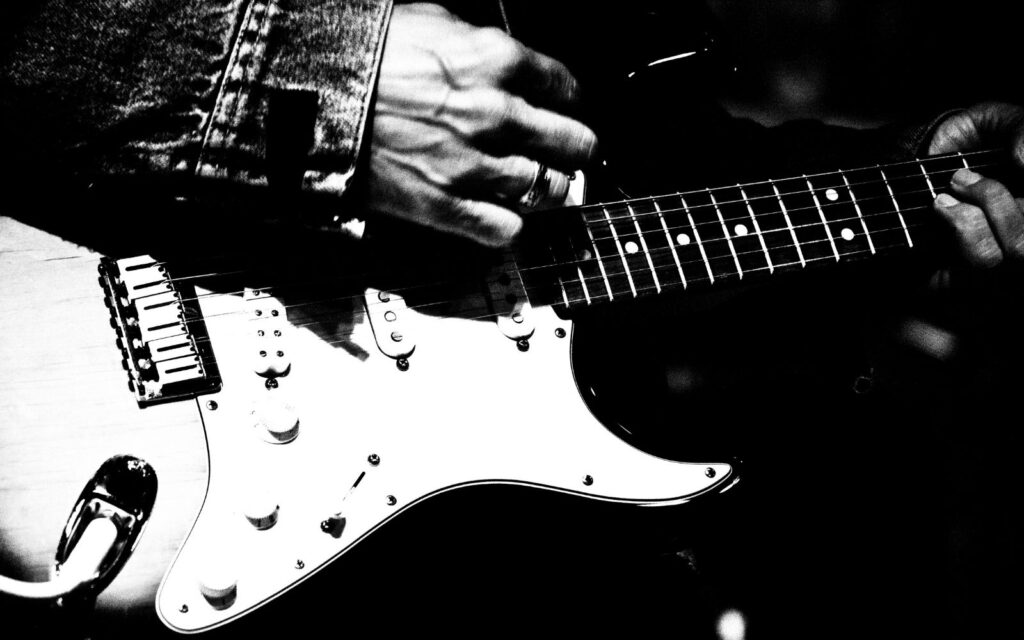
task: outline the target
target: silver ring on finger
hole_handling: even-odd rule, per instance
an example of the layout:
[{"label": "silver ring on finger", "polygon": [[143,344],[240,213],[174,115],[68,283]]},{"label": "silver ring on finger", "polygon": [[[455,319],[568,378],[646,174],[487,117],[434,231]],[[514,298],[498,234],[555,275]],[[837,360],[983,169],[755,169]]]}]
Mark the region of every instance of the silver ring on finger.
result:
[{"label": "silver ring on finger", "polygon": [[547,166],[538,162],[537,169],[530,187],[519,199],[519,204],[525,208],[532,208],[538,205],[549,194],[551,179],[549,170]]}]

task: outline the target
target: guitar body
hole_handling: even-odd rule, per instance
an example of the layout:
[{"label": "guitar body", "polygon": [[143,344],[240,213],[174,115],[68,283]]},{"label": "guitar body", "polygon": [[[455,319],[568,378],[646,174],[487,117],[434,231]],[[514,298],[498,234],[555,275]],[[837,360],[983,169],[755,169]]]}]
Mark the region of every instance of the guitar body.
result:
[{"label": "guitar body", "polygon": [[[730,464],[710,460],[670,461],[633,448],[602,425],[580,394],[572,365],[573,326],[550,308],[508,303],[518,280],[502,278],[507,264],[492,265],[462,291],[446,292],[442,304],[421,302],[416,288],[382,290],[348,278],[344,295],[322,288],[291,295],[285,285],[225,292],[194,282],[224,388],[217,393],[139,408],[131,392],[97,278],[98,254],[11,219],[3,218],[1,261],[6,336],[0,343],[5,362],[0,399],[0,505],[5,575],[45,580],[61,529],[76,495],[105,458],[130,453],[149,461],[156,471],[160,488],[152,519],[125,569],[99,598],[97,621],[107,634],[127,616],[154,629],[157,615],[173,630],[196,633],[224,625],[276,598],[335,561],[400,513],[442,493],[470,486],[516,485],[625,505],[675,505],[731,485],[736,477]],[[199,588],[226,581],[235,586],[223,600],[209,597]],[[279,357],[277,376],[256,374],[267,358]]]}]

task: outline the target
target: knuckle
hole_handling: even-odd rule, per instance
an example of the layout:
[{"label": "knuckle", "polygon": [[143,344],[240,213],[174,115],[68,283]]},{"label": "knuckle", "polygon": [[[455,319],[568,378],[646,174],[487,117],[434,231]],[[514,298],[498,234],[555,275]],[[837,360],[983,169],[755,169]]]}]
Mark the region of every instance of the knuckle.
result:
[{"label": "knuckle", "polygon": [[1005,188],[999,183],[993,180],[985,178],[979,181],[976,186],[976,190],[979,197],[985,201],[993,201],[1002,197],[1005,192]]},{"label": "knuckle", "polygon": [[993,240],[987,240],[976,245],[974,254],[977,262],[981,267],[988,269],[994,268],[1001,264],[1003,257],[1002,253],[997,243]]},{"label": "knuckle", "polygon": [[525,49],[519,42],[510,37],[498,28],[490,27],[479,30],[478,38],[478,45],[483,55],[493,63],[500,75],[507,75],[516,69],[523,61],[525,57]]}]

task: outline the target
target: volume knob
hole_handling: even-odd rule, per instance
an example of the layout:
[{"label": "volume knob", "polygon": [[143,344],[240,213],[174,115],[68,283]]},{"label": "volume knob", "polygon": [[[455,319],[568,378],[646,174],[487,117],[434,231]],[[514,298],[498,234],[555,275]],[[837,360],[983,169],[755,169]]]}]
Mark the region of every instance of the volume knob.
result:
[{"label": "volume knob", "polygon": [[206,600],[216,609],[224,609],[230,607],[235,601],[237,594],[237,577],[234,571],[227,565],[214,562],[204,568],[199,580],[199,589]]},{"label": "volume knob", "polygon": [[260,430],[263,438],[272,443],[281,444],[290,442],[297,437],[299,430],[299,417],[294,408],[287,404],[277,401],[268,401],[258,404],[253,413],[256,427]]},{"label": "volume knob", "polygon": [[243,508],[243,513],[247,521],[254,527],[259,530],[264,530],[272,527],[277,523],[280,508],[276,500],[271,496],[262,492],[261,494],[250,496]]}]

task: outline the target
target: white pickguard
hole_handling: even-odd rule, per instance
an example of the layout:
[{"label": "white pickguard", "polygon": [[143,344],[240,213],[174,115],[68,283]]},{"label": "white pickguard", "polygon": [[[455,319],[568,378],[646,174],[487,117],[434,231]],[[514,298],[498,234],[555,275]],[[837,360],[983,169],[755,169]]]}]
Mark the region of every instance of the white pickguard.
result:
[{"label": "white pickguard", "polygon": [[[283,338],[292,367],[277,389],[268,390],[251,365],[257,355],[252,338],[259,321],[236,294],[204,297],[202,306],[224,383],[223,392],[200,399],[210,458],[209,489],[198,519],[166,575],[156,599],[162,621],[179,632],[198,632],[221,625],[271,600],[327,564],[398,513],[436,494],[471,484],[506,483],[534,486],[603,500],[644,505],[676,504],[734,481],[729,464],[680,463],[655,457],[625,444],[597,421],[579,396],[570,365],[571,324],[546,307],[529,311],[535,331],[525,352],[501,332],[496,322],[427,315],[411,310],[403,312],[403,327],[417,343],[406,372],[379,350],[361,298],[355,301],[350,317],[341,318],[333,341],[302,327],[291,327]],[[299,436],[285,445],[266,442],[251,413],[255,402],[270,397],[293,406],[300,418]],[[238,581],[233,603],[214,608],[199,591],[200,578],[213,573]],[[276,525],[259,531],[243,516],[242,507],[251,497],[271,497],[279,507]],[[321,530],[321,522],[338,511],[347,521],[338,538]],[[370,455],[379,456],[379,465],[369,463]]]}]

